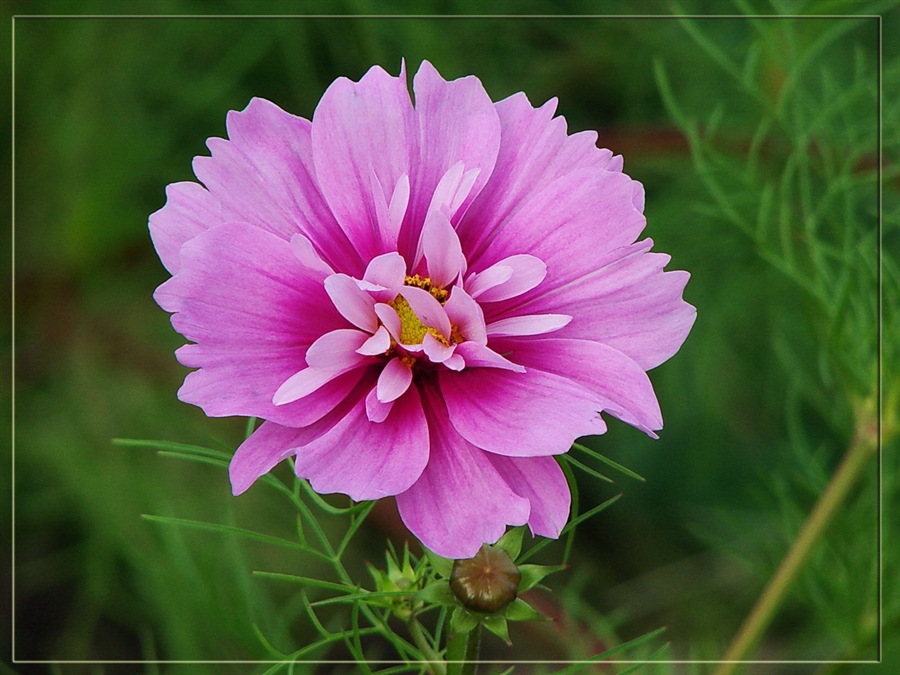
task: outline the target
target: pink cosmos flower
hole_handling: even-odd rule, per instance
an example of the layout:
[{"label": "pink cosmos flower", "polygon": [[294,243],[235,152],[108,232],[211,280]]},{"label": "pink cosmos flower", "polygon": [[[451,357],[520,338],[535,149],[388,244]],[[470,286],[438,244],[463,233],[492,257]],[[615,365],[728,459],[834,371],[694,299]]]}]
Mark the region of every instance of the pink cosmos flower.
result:
[{"label": "pink cosmos flower", "polygon": [[425,61],[414,78],[412,104],[404,68],[397,79],[375,66],[357,83],[341,77],[328,88],[310,121],[289,114],[264,99],[253,99],[244,111],[227,114],[228,139],[209,138],[210,157],[196,157],[192,166],[199,181],[169,185],[166,205],[149,218],[153,243],[172,278],[156,289],[155,300],[172,315],[173,327],[191,342],[177,350],[178,360],[190,369],[178,397],[214,416],[255,416],[266,420],[237,450],[229,468],[234,494],[240,494],[279,462],[294,456],[296,472],[321,493],[343,493],[358,501],[395,496],[405,525],[432,551],[450,558],[467,558],[514,526],[527,523],[534,534],[557,538],[568,517],[571,495],[554,455],[566,452],[577,437],[605,432],[602,410],[654,436],[663,421],[647,372],[677,352],[694,322],[695,309],[681,299],[688,273],[662,271],[670,257],[650,251],[652,240],[635,241],[645,226],[642,185],[622,173],[622,158],[597,147],[593,131],[569,135],[553,100],[535,109],[521,92],[494,104],[474,76],[447,82]]}]

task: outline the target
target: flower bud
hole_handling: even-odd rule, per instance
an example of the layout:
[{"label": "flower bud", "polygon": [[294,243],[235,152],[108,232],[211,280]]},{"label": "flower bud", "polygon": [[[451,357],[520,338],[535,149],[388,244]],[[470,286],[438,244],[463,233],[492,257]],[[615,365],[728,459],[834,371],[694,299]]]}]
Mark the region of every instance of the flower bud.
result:
[{"label": "flower bud", "polygon": [[450,579],[450,587],[467,609],[483,613],[496,613],[516,599],[521,578],[521,574],[508,554],[502,549],[484,544],[472,559],[455,560]]}]

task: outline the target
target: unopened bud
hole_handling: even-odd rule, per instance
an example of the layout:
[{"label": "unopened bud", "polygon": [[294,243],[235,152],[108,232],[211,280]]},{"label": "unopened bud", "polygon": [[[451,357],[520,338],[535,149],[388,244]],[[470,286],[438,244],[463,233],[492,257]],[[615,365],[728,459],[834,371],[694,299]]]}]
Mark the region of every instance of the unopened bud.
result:
[{"label": "unopened bud", "polygon": [[473,558],[455,561],[450,578],[450,587],[466,608],[475,611],[485,613],[496,613],[516,599],[521,578],[521,574],[505,550],[484,544]]}]

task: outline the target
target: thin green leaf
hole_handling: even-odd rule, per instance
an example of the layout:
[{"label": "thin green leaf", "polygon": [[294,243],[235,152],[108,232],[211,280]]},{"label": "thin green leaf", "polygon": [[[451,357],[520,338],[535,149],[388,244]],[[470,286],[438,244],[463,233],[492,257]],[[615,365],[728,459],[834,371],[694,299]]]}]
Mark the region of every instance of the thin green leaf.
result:
[{"label": "thin green leaf", "polygon": [[149,521],[196,529],[236,535],[274,545],[299,550],[326,561],[331,561],[328,557],[317,551],[299,543],[241,528],[221,524],[177,518],[143,514],[142,519]]},{"label": "thin green leaf", "polygon": [[261,571],[253,571],[252,574],[260,577],[288,581],[294,583],[299,583],[308,586],[326,589],[343,593],[350,593],[361,590],[356,586],[351,586],[346,584],[331,582],[287,574]]},{"label": "thin green leaf", "polygon": [[585,446],[574,442],[573,447],[604,463],[622,473],[632,478],[646,483],[646,479],[635,472],[631,470],[595,451]]},{"label": "thin green leaf", "polygon": [[560,458],[594,477],[609,483],[614,483],[614,480],[608,477],[576,459],[569,454],[560,455]]},{"label": "thin green leaf", "polygon": [[554,673],[554,675],[572,675],[579,672],[594,663],[605,660],[620,653],[637,647],[653,639],[665,631],[665,627],[653,631],[635,639],[612,648],[604,652]]},{"label": "thin green leaf", "polygon": [[130,447],[141,447],[150,449],[179,452],[185,454],[191,454],[222,459],[230,461],[232,455],[206,447],[167,441],[138,439],[115,438],[111,440],[114,445]]}]

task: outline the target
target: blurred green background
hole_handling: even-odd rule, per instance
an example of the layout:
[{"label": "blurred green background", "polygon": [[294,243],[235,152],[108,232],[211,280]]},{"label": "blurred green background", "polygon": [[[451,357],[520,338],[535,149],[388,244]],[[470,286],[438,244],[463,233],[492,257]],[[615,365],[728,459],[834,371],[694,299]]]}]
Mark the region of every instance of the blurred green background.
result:
[{"label": "blurred green background", "polygon": [[[3,20],[14,25],[15,247],[15,655],[18,660],[254,660],[268,657],[254,626],[282,651],[291,652],[313,638],[292,589],[250,575],[257,569],[313,576],[321,572],[310,559],[259,543],[142,520],[145,513],[232,524],[290,538],[293,514],[282,498],[259,487],[235,500],[224,471],[110,443],[117,436],[236,447],[243,435],[244,420],[212,420],[174,397],[185,372],[172,353],[182,342],[150,295],[167,277],[147,237],[147,216],[163,205],[166,184],[192,179],[191,157],[206,153],[205,138],[225,135],[225,114],[259,95],[308,118],[327,85],[339,75],[357,79],[374,63],[396,74],[404,57],[411,72],[426,58],[447,78],[477,74],[494,101],[523,90],[535,106],[556,95],[570,130],[596,129],[602,145],[625,157],[625,171],[646,186],[647,235],[692,277],[684,297],[698,308],[698,320],[681,353],[651,373],[667,425],[656,442],[617,421],[591,446],[646,477],[646,484],[616,475],[616,486],[579,475],[583,509],[623,492],[623,500],[579,528],[571,569],[550,578],[552,624],[515,626],[513,651],[487,638],[485,658],[578,659],[665,624],[670,660],[719,659],[860,428],[859,412],[877,391],[879,35],[877,18],[816,18],[822,14],[883,14],[883,337],[884,418],[897,416],[900,283],[898,48],[898,13],[893,2],[550,2],[482,3],[470,0],[302,3],[167,1],[73,2],[4,1]],[[885,553],[897,544],[900,474],[895,434],[883,446],[881,493],[873,460],[810,559],[754,658],[770,660],[877,660],[878,592],[883,591],[884,667],[816,664],[757,667],[750,672],[887,672],[900,661],[900,586],[896,556],[884,555],[884,588],[878,586],[878,516],[883,516]],[[607,17],[210,18],[201,14],[292,14],[313,14],[607,14],[748,14],[739,18]],[[358,539],[347,564],[370,586],[363,561],[382,564],[385,536],[402,542],[391,503],[380,506]],[[102,672],[262,672],[266,667],[194,665],[103,666]],[[60,14],[192,14],[194,18],[61,18]],[[24,672],[99,672],[88,667],[16,665]],[[10,654],[9,613],[3,613],[0,642]],[[672,665],[656,672],[708,672],[700,665]],[[763,18],[763,14],[802,14],[804,18]],[[344,658],[339,647],[321,658]]]}]

